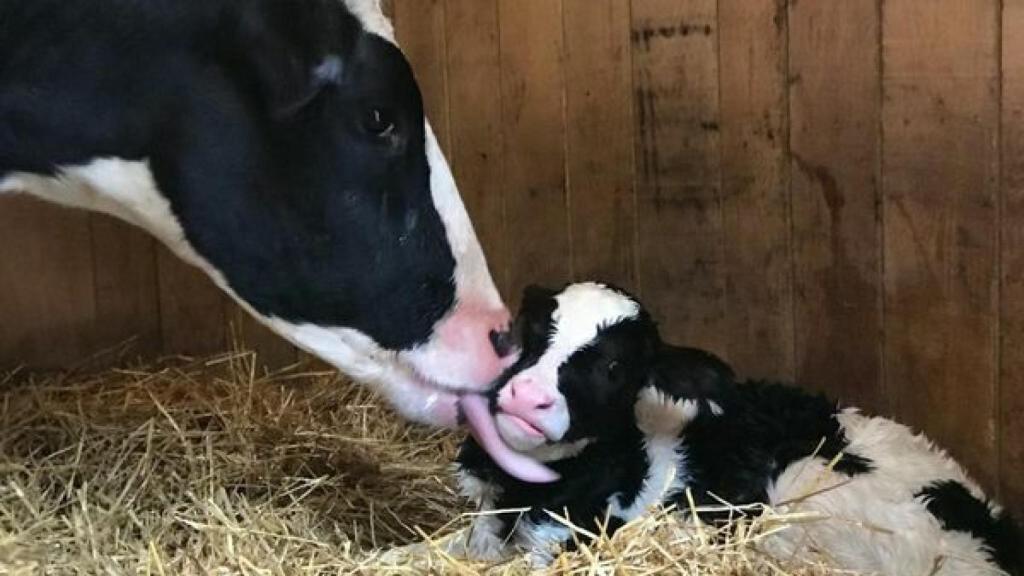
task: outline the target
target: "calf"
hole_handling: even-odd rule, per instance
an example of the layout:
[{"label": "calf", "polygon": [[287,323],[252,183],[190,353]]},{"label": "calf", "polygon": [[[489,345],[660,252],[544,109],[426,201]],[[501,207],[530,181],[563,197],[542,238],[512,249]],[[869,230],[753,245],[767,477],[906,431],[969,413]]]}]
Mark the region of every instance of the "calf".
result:
[{"label": "calf", "polygon": [[544,512],[567,513],[573,522],[595,531],[607,520],[611,531],[662,503],[687,510],[686,489],[699,504],[720,504],[711,494],[736,505],[784,503],[802,498],[801,509],[821,511],[828,519],[805,528],[781,531],[764,542],[766,549],[778,554],[799,553],[807,539],[846,569],[891,574],[987,575],[1020,572],[1013,525],[954,461],[923,437],[890,420],[840,408],[825,398],[781,385],[753,382],[737,383],[729,366],[706,352],[661,343],[655,324],[637,301],[625,293],[601,284],[573,284],[557,294],[539,289],[527,290],[515,329],[522,341],[523,355],[498,381],[489,398],[499,433],[511,448],[545,462],[562,477],[550,485],[528,484],[509,476],[470,438],[457,456],[461,489],[485,510],[528,508],[528,512],[482,515],[474,523],[468,543],[472,555],[494,558],[515,545],[532,553],[535,561],[546,562],[555,548],[571,543],[571,532]]}]

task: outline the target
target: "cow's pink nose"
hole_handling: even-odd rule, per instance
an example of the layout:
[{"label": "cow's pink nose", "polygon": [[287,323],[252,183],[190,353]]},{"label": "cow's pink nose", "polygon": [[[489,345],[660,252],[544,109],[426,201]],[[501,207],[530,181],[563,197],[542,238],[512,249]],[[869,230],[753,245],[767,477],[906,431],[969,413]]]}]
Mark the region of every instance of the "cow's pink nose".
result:
[{"label": "cow's pink nose", "polygon": [[510,347],[504,334],[508,329],[510,318],[509,312],[503,308],[487,308],[471,303],[459,304],[455,312],[438,326],[432,348],[418,356],[413,356],[413,360],[419,372],[438,381],[448,383],[451,387],[472,390],[484,390],[505,369],[515,361],[514,347]]},{"label": "cow's pink nose", "polygon": [[507,393],[499,404],[501,408],[513,414],[522,415],[549,409],[554,406],[554,400],[551,395],[540,389],[535,380],[531,378],[515,379],[509,384]]}]

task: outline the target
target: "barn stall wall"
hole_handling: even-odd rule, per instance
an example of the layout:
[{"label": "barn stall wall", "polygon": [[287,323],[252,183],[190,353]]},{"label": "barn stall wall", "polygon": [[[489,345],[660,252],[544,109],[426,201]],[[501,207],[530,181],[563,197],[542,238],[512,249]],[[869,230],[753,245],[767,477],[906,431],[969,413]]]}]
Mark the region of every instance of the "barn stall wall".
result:
[{"label": "barn stall wall", "polygon": [[[743,375],[790,378],[927,430],[1021,514],[1024,509],[1024,1],[982,0],[391,0],[397,33],[417,72],[436,132],[450,159],[501,289],[513,302],[524,285],[600,277],[640,292],[675,341],[707,347],[729,358]],[[73,212],[19,198],[0,200],[0,366],[72,367],[95,352],[134,336],[136,354],[212,352],[226,347],[233,330],[277,365],[295,360],[297,352],[247,318],[206,280],[139,232],[102,216]]]}]

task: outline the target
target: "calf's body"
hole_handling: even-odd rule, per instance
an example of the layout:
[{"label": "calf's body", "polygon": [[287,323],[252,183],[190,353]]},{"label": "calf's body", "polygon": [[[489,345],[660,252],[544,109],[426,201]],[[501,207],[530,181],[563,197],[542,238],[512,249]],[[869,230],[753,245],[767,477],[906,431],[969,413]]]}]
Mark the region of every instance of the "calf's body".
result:
[{"label": "calf's body", "polygon": [[[571,544],[570,531],[545,511],[569,515],[573,522],[595,531],[606,521],[611,530],[644,514],[655,504],[673,505],[689,511],[688,490],[698,506],[765,504],[774,507],[818,512],[824,520],[784,530],[761,542],[765,550],[782,558],[818,550],[844,568],[867,573],[965,575],[1019,574],[1021,569],[1016,529],[1003,511],[989,500],[956,462],[922,436],[889,419],[868,416],[791,387],[763,382],[737,383],[729,366],[708,353],[661,344],[653,323],[637,305],[634,316],[589,314],[599,320],[590,337],[556,366],[554,393],[564,395],[570,425],[565,437],[548,437],[526,451],[544,461],[562,477],[555,485],[528,485],[503,473],[471,439],[463,445],[458,461],[462,490],[485,510],[525,509],[529,512],[480,516],[471,533],[468,547],[473,554],[492,557],[516,546],[530,550],[541,563],[559,546]],[[572,324],[565,316],[574,313],[570,300],[593,298],[592,292],[632,300],[629,296],[601,285],[573,285],[543,305],[544,298],[527,299],[523,314],[538,316],[517,321],[521,330],[534,323],[548,328],[524,335],[524,351],[558,340],[558,327]],[[547,407],[516,415],[543,431]],[[499,390],[493,393],[498,422],[510,396]],[[512,372],[498,381],[504,389],[522,381]],[[609,397],[608,405],[580,399],[587,393]],[[629,324],[630,346],[614,343]],[[510,369],[525,374],[529,360]],[[613,375],[619,366],[632,370],[629,374]],[[516,390],[517,398],[525,394],[522,384]]]}]

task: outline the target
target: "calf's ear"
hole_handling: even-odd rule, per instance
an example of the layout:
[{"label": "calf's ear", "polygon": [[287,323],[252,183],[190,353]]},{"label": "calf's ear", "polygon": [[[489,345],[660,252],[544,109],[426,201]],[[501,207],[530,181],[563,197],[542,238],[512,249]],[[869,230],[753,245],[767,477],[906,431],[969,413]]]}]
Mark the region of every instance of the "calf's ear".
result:
[{"label": "calf's ear", "polygon": [[528,285],[524,290],[517,316],[513,328],[516,338],[520,340],[519,345],[523,344],[522,340],[529,334],[538,334],[545,331],[550,320],[551,315],[556,307],[555,298],[557,291],[536,285]]},{"label": "calf's ear", "polygon": [[525,286],[521,302],[521,309],[524,310],[548,304],[558,293],[558,292],[549,288],[533,284]]},{"label": "calf's ear", "polygon": [[723,413],[724,398],[730,393],[735,378],[732,369],[723,361],[711,354],[700,350],[665,345],[658,350],[643,386],[638,393],[634,409],[638,428],[647,436],[678,436],[687,425],[703,414],[717,416]]}]

